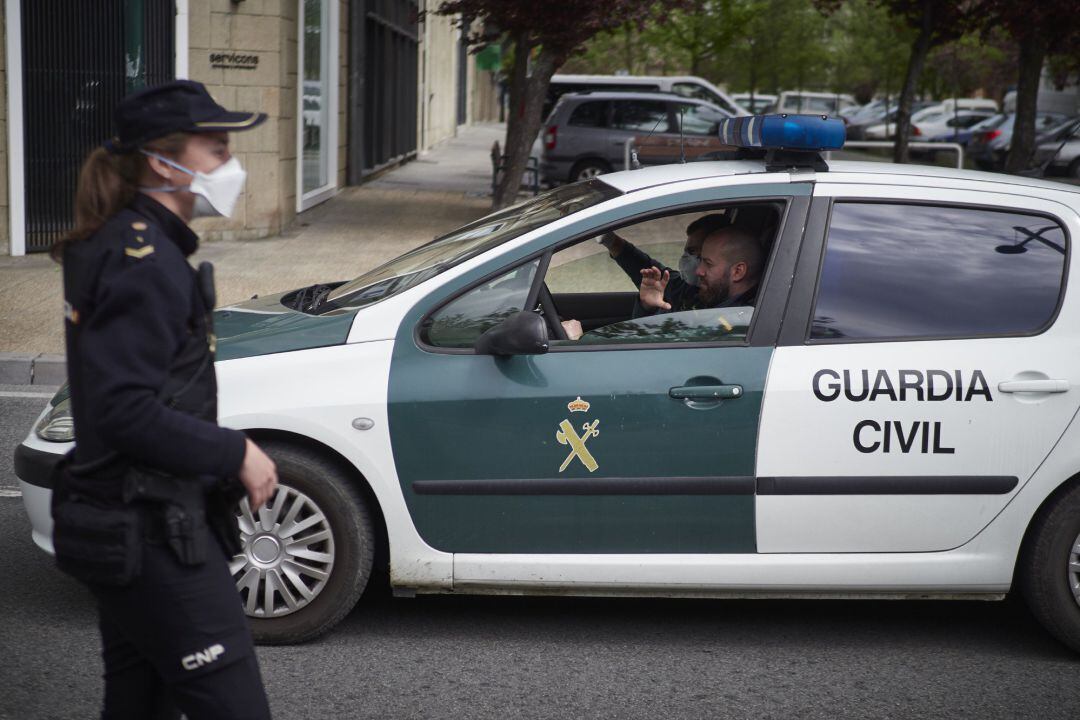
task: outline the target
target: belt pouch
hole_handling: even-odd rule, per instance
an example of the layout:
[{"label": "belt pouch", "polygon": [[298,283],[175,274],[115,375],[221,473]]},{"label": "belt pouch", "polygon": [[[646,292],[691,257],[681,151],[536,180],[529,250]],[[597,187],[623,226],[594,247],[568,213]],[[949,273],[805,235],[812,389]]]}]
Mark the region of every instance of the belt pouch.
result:
[{"label": "belt pouch", "polygon": [[205,516],[205,501],[201,485],[196,479],[175,477],[149,469],[132,467],[124,480],[123,496],[126,500],[145,509],[155,533],[170,549],[180,564],[190,566],[202,565],[207,559],[207,538]]},{"label": "belt pouch", "polygon": [[54,524],[53,541],[57,564],[62,571],[83,582],[113,586],[129,585],[140,573],[142,551],[140,518],[137,511],[130,507],[114,507],[92,504],[79,495],[70,495],[52,508]]}]

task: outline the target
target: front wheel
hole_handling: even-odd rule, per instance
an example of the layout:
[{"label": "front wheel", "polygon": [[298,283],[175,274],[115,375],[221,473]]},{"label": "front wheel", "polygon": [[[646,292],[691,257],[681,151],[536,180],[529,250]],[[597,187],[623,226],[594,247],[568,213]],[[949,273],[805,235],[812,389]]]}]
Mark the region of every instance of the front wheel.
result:
[{"label": "front wheel", "polygon": [[1075,486],[1059,498],[1038,519],[1026,546],[1020,570],[1023,594],[1033,614],[1054,637],[1075,651],[1080,652],[1080,486]]},{"label": "front wheel", "polygon": [[252,513],[246,499],[242,502],[239,520],[243,549],[229,563],[257,644],[291,644],[309,641],[332,629],[355,605],[367,583],[372,567],[375,540],[372,521],[364,500],[348,477],[333,463],[317,455],[288,445],[269,443],[263,448],[276,464],[280,482],[276,494],[256,513]]}]

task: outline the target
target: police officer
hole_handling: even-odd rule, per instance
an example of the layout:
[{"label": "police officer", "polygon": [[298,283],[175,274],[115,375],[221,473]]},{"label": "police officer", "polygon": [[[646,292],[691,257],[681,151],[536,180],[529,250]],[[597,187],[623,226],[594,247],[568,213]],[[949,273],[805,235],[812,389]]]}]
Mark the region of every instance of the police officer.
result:
[{"label": "police officer", "polygon": [[231,112],[218,105],[199,82],[179,81],[138,91],[121,100],[115,115],[118,136],[90,154],[80,174],[75,207],[76,228],[52,250],[63,265],[67,356],[77,448],[60,466],[53,497],[54,541],[59,566],[88,585],[98,603],[105,670],[104,718],[177,717],[181,711],[190,719],[270,717],[249,629],[227,561],[239,548],[235,503],[245,494],[254,511],[273,494],[278,480],[273,462],[243,433],[217,426],[212,324],[213,284],[208,263],[196,272],[186,260],[197,249],[197,237],[187,223],[199,216],[230,216],[246,176],[229,149],[228,132],[254,128],[266,118],[265,114]]}]

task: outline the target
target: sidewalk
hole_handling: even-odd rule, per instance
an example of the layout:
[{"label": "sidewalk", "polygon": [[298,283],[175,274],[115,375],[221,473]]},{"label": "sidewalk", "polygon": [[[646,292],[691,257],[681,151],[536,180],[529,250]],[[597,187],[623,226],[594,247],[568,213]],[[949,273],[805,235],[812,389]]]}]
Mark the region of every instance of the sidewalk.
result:
[{"label": "sidewalk", "polygon": [[[407,164],[361,186],[345,188],[337,197],[303,214],[283,235],[258,240],[204,242],[191,262],[207,260],[215,264],[219,306],[234,303],[258,294],[274,293],[315,283],[352,278],[407,250],[490,212],[490,145],[503,135],[503,125],[485,124],[464,129],[461,134]],[[20,257],[0,256],[0,384],[58,384],[64,379],[61,271],[44,253]]]}]

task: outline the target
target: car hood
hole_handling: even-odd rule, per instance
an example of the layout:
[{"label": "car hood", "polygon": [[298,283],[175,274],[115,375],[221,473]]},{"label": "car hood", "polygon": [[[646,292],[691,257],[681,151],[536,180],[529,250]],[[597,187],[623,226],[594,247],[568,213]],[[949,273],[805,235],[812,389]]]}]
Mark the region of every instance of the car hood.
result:
[{"label": "car hood", "polygon": [[260,297],[214,310],[214,328],[217,339],[216,360],[221,361],[346,343],[357,309],[342,309],[319,315],[309,315],[286,307],[281,301],[288,292]]}]

